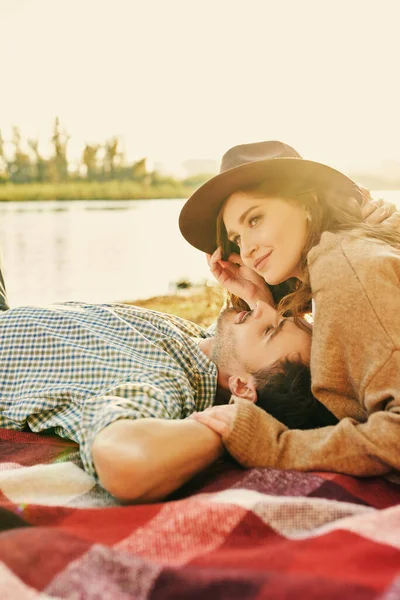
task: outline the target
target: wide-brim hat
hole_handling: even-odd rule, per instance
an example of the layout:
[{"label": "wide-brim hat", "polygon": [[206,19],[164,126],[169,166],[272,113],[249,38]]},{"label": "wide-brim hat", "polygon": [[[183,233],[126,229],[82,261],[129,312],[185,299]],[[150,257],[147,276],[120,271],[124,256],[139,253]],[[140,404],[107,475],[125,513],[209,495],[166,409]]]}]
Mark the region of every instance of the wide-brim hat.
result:
[{"label": "wide-brim hat", "polygon": [[180,230],[185,239],[193,246],[202,251],[211,254],[216,248],[216,223],[219,212],[226,199],[235,191],[265,182],[274,182],[274,190],[280,182],[284,183],[297,177],[304,182],[309,182],[313,190],[331,188],[361,197],[356,192],[362,192],[356,183],[342,173],[324,164],[304,159],[290,146],[278,141],[266,141],[235,146],[227,151],[222,158],[220,173],[209,180],[193,193],[182,208],[179,219]]}]

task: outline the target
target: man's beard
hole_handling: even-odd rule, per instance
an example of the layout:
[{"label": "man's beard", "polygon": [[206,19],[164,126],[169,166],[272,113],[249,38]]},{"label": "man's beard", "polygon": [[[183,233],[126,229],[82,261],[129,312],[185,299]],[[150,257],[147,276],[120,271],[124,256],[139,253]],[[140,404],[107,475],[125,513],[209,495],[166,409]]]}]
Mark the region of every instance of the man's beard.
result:
[{"label": "man's beard", "polygon": [[228,308],[221,312],[218,318],[217,323],[215,336],[211,359],[216,365],[220,369],[228,370],[232,368],[233,362],[238,358],[236,350],[236,346],[233,334],[233,323],[227,318],[229,313],[238,312],[231,308]]}]

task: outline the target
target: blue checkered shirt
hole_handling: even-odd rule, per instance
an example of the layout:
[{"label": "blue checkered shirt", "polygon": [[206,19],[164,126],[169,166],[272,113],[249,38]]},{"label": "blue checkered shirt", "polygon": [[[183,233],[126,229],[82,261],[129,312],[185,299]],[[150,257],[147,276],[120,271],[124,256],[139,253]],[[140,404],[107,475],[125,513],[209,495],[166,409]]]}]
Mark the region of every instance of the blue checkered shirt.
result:
[{"label": "blue checkered shirt", "polygon": [[113,421],[123,418],[133,419],[147,417],[170,419],[182,419],[194,411],[201,411],[213,404],[217,383],[217,369],[198,347],[198,339],[211,336],[206,330],[181,318],[124,304],[104,304],[98,305],[70,302],[43,307],[18,307],[0,314],[0,427],[22,430],[27,424],[31,430],[37,432],[52,428],[56,433],[79,443],[84,468],[91,474],[95,474],[90,451],[95,435]]}]

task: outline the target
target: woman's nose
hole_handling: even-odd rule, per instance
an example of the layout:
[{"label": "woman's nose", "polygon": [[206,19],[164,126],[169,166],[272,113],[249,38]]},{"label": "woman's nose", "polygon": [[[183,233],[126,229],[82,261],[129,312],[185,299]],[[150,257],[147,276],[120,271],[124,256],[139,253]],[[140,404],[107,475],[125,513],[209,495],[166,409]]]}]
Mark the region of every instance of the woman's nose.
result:
[{"label": "woman's nose", "polygon": [[257,247],[257,244],[253,242],[245,236],[242,235],[240,251],[241,255],[243,259],[250,258],[253,253]]}]

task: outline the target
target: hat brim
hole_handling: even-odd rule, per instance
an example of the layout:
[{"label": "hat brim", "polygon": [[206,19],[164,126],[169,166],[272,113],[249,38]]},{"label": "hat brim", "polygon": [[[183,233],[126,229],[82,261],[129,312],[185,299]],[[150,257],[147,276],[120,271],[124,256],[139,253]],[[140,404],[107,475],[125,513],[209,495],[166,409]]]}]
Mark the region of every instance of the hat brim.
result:
[{"label": "hat brim", "polygon": [[209,180],[193,193],[182,208],[179,219],[179,227],[184,238],[194,247],[206,253],[212,254],[216,248],[216,221],[220,210],[224,202],[233,192],[268,180],[282,182],[298,177],[304,181],[309,179],[313,189],[333,188],[350,192],[361,191],[356,183],[340,172],[324,164],[298,158],[278,158],[248,163],[228,170],[215,176]]}]

